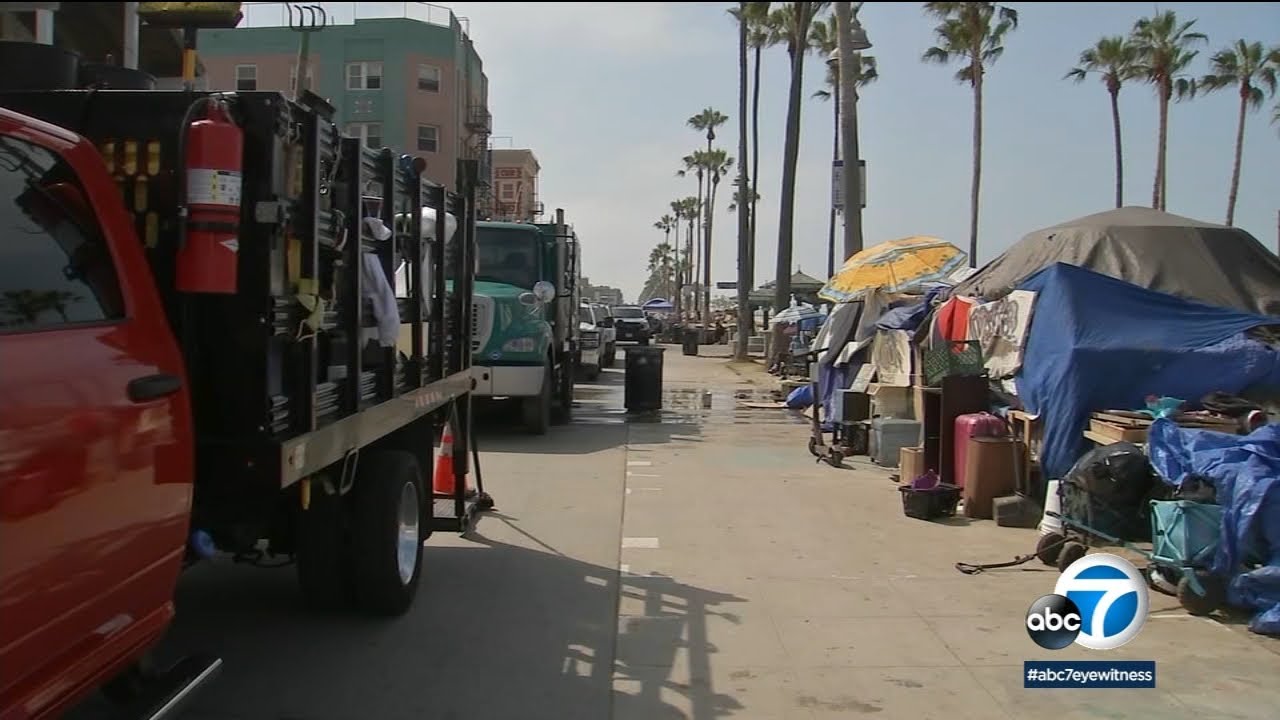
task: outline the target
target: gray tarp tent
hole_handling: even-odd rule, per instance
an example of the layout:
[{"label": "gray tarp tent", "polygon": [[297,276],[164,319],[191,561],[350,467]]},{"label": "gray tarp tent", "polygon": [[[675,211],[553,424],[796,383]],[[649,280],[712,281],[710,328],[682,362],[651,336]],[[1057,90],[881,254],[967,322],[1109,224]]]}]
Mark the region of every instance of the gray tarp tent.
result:
[{"label": "gray tarp tent", "polygon": [[953,289],[954,294],[991,299],[1002,297],[1024,279],[1057,261],[1075,265],[1154,290],[1223,307],[1280,317],[1280,259],[1244,230],[1202,222],[1146,208],[1127,207],[1084,217],[1027,234],[1018,243]]}]

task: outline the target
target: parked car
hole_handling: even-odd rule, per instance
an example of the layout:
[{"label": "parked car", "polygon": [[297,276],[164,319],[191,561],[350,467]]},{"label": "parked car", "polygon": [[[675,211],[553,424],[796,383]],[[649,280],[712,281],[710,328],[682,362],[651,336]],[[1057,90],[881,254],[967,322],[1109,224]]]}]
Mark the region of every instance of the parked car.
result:
[{"label": "parked car", "polygon": [[630,341],[637,342],[642,345],[647,345],[652,337],[652,332],[648,320],[643,309],[637,306],[615,306],[612,311],[615,323],[616,337],[617,341]]},{"label": "parked car", "polygon": [[601,329],[598,324],[604,317],[597,317],[597,312],[591,304],[583,303],[579,305],[579,352],[576,361],[577,366],[587,380],[593,381],[599,377],[605,358],[605,346],[602,340]]},{"label": "parked car", "polygon": [[601,344],[605,347],[604,360],[604,367],[612,367],[616,359],[616,337],[615,320],[609,306],[598,303],[591,303],[596,313],[597,325],[601,333]]}]

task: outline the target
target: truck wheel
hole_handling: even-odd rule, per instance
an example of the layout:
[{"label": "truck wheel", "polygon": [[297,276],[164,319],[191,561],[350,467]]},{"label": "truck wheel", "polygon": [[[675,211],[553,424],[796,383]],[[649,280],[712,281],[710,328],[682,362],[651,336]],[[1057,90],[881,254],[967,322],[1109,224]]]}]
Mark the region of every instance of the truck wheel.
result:
[{"label": "truck wheel", "polygon": [[296,554],[297,575],[301,591],[306,602],[316,610],[340,610],[348,608],[351,602],[350,561],[347,521],[342,495],[326,493],[323,481],[317,477],[311,481],[310,503],[307,509],[301,511],[298,521],[298,536]]},{"label": "truck wheel", "polygon": [[361,609],[377,615],[396,616],[404,614],[412,604],[419,583],[422,560],[424,491],[418,461],[412,453],[404,451],[376,451],[360,457],[355,486],[352,492],[353,576],[356,602]]},{"label": "truck wheel", "polygon": [[554,378],[549,365],[544,368],[544,376],[540,392],[537,396],[524,399],[522,408],[524,424],[527,430],[534,435],[546,435],[551,421],[552,392],[554,383]]}]

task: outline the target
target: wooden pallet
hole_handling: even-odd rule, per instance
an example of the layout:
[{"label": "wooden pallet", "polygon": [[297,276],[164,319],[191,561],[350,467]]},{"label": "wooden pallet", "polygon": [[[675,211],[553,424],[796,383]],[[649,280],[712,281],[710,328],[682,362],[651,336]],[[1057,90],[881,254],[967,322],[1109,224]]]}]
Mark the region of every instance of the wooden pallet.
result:
[{"label": "wooden pallet", "polygon": [[[1149,414],[1125,410],[1107,410],[1091,414],[1089,430],[1093,433],[1116,442],[1126,442],[1141,443],[1146,442],[1150,426],[1154,420]],[[1180,413],[1171,418],[1181,427],[1199,429],[1207,429],[1235,434],[1240,426],[1236,420],[1201,411]]]}]

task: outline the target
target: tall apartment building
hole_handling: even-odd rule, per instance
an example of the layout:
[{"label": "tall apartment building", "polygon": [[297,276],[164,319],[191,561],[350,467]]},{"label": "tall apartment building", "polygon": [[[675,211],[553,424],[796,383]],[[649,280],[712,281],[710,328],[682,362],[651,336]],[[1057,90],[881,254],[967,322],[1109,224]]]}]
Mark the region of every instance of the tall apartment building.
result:
[{"label": "tall apartment building", "polygon": [[[492,180],[487,147],[492,122],[488,107],[488,81],[465,25],[447,8],[426,3],[367,4],[371,6],[393,6],[401,10],[393,17],[369,17],[363,3],[344,4],[346,16],[331,15],[323,29],[309,34],[308,87],[337,107],[338,122],[350,135],[360,137],[371,147],[390,147],[396,152],[419,156],[427,160],[427,176],[447,187],[455,189],[458,158],[480,160],[480,184],[486,188]],[[302,34],[290,28],[287,3],[245,4],[245,20],[236,29],[200,31],[199,49],[210,89],[294,91],[297,81],[297,62]]]},{"label": "tall apartment building", "polygon": [[527,149],[491,149],[494,180],[492,195],[491,217],[496,220],[533,222],[545,212],[538,195],[538,176],[541,166],[532,151]]}]

